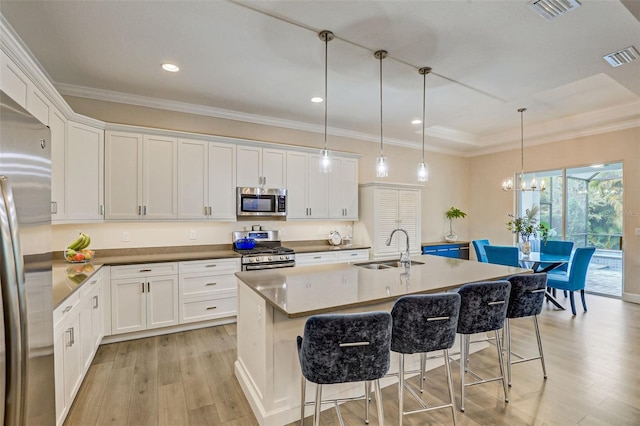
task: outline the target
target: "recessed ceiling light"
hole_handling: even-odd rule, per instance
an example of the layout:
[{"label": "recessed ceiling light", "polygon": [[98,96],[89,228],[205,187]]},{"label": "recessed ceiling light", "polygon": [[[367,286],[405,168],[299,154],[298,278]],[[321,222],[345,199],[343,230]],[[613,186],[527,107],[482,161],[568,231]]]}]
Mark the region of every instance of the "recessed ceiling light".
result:
[{"label": "recessed ceiling light", "polygon": [[423,122],[419,119],[415,119],[411,121],[411,124],[420,124]]},{"label": "recessed ceiling light", "polygon": [[164,63],[163,65],[162,63],[162,68],[167,71],[172,72],[178,72],[180,68],[177,65],[169,63]]},{"label": "recessed ceiling light", "polygon": [[321,97],[312,97],[311,100],[311,102],[315,103],[319,103],[323,102],[323,98]]}]

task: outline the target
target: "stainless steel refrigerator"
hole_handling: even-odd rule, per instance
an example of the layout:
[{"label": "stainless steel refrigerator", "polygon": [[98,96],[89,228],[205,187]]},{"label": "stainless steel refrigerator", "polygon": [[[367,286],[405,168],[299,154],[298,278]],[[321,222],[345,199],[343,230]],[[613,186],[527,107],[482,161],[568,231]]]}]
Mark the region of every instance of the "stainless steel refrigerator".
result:
[{"label": "stainless steel refrigerator", "polygon": [[33,117],[4,93],[0,91],[0,281],[1,286],[0,311],[4,312],[0,319],[0,391],[5,403],[0,405],[1,415],[5,425],[55,425],[55,394],[53,348],[53,308],[51,254],[51,178],[50,129]]}]

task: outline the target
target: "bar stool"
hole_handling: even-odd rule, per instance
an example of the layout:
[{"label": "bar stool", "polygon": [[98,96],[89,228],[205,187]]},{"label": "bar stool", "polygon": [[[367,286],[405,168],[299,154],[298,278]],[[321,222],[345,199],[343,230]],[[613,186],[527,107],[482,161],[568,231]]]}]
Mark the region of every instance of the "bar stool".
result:
[{"label": "bar stool", "polygon": [[[454,404],[455,400],[448,349],[453,346],[456,334],[460,303],[460,296],[456,293],[441,293],[439,294],[403,296],[396,301],[392,309],[391,314],[393,321],[391,343],[391,350],[399,354],[399,383],[398,387],[399,415],[399,425],[403,424],[403,416],[451,407],[454,425],[456,424]],[[418,397],[414,391],[404,379],[405,370],[404,365],[405,354],[421,353],[420,389],[422,393],[426,358],[426,352],[443,350],[450,399],[450,403],[444,405],[429,407]],[[404,412],[404,386],[423,408]]]},{"label": "bar stool", "polygon": [[[462,297],[458,322],[457,332],[462,335],[460,355],[461,397],[460,408],[464,413],[465,387],[499,380],[503,382],[505,402],[508,402],[508,391],[504,373],[502,347],[498,332],[504,325],[510,292],[511,284],[506,280],[501,281],[481,282],[463,285],[457,292]],[[488,379],[483,379],[468,369],[469,359],[470,335],[484,332],[494,331],[499,364],[501,376]],[[477,381],[465,384],[467,372],[475,377]]]},{"label": "bar stool", "polygon": [[[303,337],[297,336],[298,353],[302,374],[301,401],[301,425],[304,421],[304,406],[315,404],[314,425],[319,425],[322,400],[322,385],[365,381],[365,393],[366,423],[369,424],[369,398],[370,382],[375,381],[374,390],[379,424],[384,425],[384,418],[379,380],[389,371],[392,318],[388,312],[370,312],[351,314],[329,314],[310,316],[305,323]],[[305,403],[306,380],[317,384],[315,402]],[[340,424],[344,425],[338,403],[360,397],[327,401],[334,402]]]},{"label": "bar stool", "polygon": [[[511,288],[508,305],[504,330],[506,336],[505,340],[506,344],[508,385],[511,386],[511,365],[519,363],[540,359],[544,378],[548,378],[545,365],[542,345],[537,317],[541,313],[547,282],[547,273],[536,273],[534,274],[523,274],[511,276],[507,279],[511,284]],[[538,356],[534,357],[524,358],[514,353],[512,354],[520,359],[512,361],[510,323],[510,319],[519,318],[532,317],[536,334],[538,349]]]}]

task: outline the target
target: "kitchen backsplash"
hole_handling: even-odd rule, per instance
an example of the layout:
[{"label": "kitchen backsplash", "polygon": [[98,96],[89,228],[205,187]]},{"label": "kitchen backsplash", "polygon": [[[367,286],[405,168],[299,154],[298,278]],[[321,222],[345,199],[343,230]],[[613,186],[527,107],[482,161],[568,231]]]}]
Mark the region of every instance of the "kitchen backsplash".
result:
[{"label": "kitchen backsplash", "polygon": [[79,231],[89,234],[91,238],[91,249],[109,249],[143,247],[204,245],[205,244],[231,244],[232,231],[250,230],[252,225],[262,225],[264,229],[280,230],[282,241],[324,240],[329,238],[330,232],[336,230],[343,236],[347,235],[349,226],[353,227],[354,222],[348,221],[332,221],[296,222],[256,220],[254,221],[228,222],[187,222],[183,221],[151,222],[115,222],[57,225],[53,225],[52,251],[59,251],[64,249],[70,242],[76,238]]}]

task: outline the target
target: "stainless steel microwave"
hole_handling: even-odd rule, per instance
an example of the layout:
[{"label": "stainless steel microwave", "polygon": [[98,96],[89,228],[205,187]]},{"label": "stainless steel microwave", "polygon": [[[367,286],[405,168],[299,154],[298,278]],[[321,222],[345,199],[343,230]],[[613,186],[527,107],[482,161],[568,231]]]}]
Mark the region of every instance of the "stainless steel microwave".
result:
[{"label": "stainless steel microwave", "polygon": [[237,217],[241,217],[260,216],[265,217],[272,216],[286,216],[287,212],[287,189],[282,189],[251,187],[237,187]]}]

